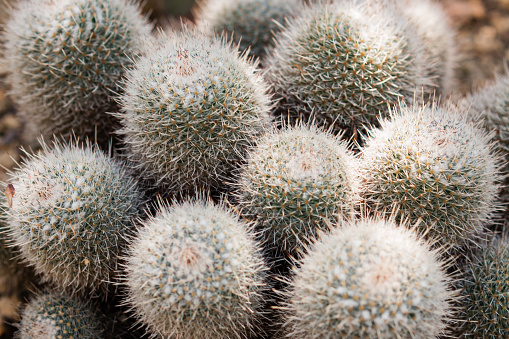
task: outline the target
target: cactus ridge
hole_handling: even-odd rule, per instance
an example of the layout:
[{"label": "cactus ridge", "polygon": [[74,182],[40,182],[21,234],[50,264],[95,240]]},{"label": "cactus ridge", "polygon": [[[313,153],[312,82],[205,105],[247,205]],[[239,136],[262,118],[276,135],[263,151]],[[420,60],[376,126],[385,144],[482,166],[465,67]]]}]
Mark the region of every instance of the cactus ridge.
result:
[{"label": "cactus ridge", "polygon": [[241,222],[223,207],[202,199],[194,202],[188,201],[178,205],[168,206],[161,204],[161,209],[156,216],[143,223],[137,238],[133,239],[127,260],[125,281],[129,288],[127,301],[142,323],[147,324],[153,333],[176,338],[245,338],[259,323],[259,306],[262,301],[260,292],[265,288],[264,278],[266,269],[258,246],[248,233],[247,225]]},{"label": "cactus ridge", "polygon": [[20,247],[23,256],[27,262],[35,267],[36,271],[43,274],[43,278],[58,284],[72,293],[84,290],[106,290],[116,268],[119,254],[124,242],[124,237],[128,232],[141,204],[141,195],[136,184],[122,165],[89,145],[82,147],[77,142],[69,145],[54,143],[53,149],[43,143],[43,151],[36,154],[28,154],[24,162],[12,175],[11,181],[16,190],[13,200],[13,206],[9,211],[9,232],[13,242]]},{"label": "cactus ridge", "polygon": [[261,78],[250,62],[222,40],[205,36],[187,27],[181,34],[175,34],[170,38],[163,37],[164,43],[155,46],[138,61],[135,68],[129,72],[125,87],[125,93],[121,98],[123,113],[119,114],[123,127],[119,133],[125,137],[129,158],[137,169],[142,173],[142,177],[156,181],[156,185],[180,189],[219,185],[236,163],[247,146],[251,145],[269,122],[270,101]]}]

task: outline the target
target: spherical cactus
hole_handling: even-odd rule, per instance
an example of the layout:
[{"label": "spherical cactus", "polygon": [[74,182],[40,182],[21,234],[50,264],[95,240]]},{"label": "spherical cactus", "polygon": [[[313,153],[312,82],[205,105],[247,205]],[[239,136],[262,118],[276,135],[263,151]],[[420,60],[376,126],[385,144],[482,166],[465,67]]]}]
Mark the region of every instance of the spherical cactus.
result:
[{"label": "spherical cactus", "polygon": [[475,240],[475,236],[483,230],[484,225],[498,208],[497,194],[501,186],[499,182],[500,157],[493,152],[493,146],[486,133],[467,120],[466,115],[452,107],[446,108],[433,105],[420,105],[408,106],[402,105],[393,112],[390,120],[383,120],[381,129],[369,130],[369,136],[362,154],[361,169],[361,190],[369,208],[374,212],[387,213],[396,212],[399,219],[408,219],[413,223],[418,224],[417,231],[444,246],[449,247],[458,247]]},{"label": "spherical cactus", "polygon": [[39,295],[29,302],[23,310],[21,322],[16,337],[22,339],[76,338],[91,339],[100,338],[104,328],[101,322],[101,317],[91,306],[80,301],[78,299],[55,292],[48,292]]},{"label": "spherical cactus", "polygon": [[135,68],[129,72],[124,94],[121,99],[123,113],[119,115],[124,128],[119,131],[125,138],[129,158],[145,179],[151,179],[166,188],[191,189],[202,186],[219,186],[237,162],[240,154],[253,142],[269,121],[269,98],[259,75],[251,64],[228,44],[210,37],[204,36],[189,28],[169,38],[163,38],[164,44],[152,47],[137,63]]},{"label": "spherical cactus", "polygon": [[278,35],[275,47],[266,59],[267,78],[279,100],[279,111],[292,117],[311,118],[317,123],[329,126],[349,128],[354,132],[365,124],[376,124],[380,113],[387,112],[387,107],[401,100],[413,99],[416,86],[427,85],[423,90],[426,94],[432,91],[431,80],[427,78],[420,48],[406,36],[404,25],[388,11],[373,11],[358,3],[333,1],[329,4],[320,3],[309,8],[299,17],[289,23],[288,28]]},{"label": "spherical cactus", "polygon": [[227,37],[231,37],[234,42],[238,44],[241,51],[249,50],[249,55],[262,58],[265,55],[267,47],[271,45],[274,35],[280,31],[285,19],[291,17],[301,9],[301,0],[295,0],[210,0],[203,3],[202,7],[199,12],[198,19],[199,25],[204,26],[203,30],[211,29],[219,34],[224,31]]},{"label": "spherical cactus", "polygon": [[356,223],[347,223],[322,238],[302,261],[301,267],[295,270],[295,279],[290,285],[289,299],[285,308],[285,327],[292,338],[433,338],[442,333],[451,310],[451,303],[456,293],[449,290],[448,285],[451,280],[445,272],[444,264],[438,260],[439,253],[430,249],[428,244],[419,240],[414,232],[389,222],[378,220],[363,220]]},{"label": "spherical cactus", "polygon": [[82,148],[77,143],[66,146],[56,143],[51,151],[45,144],[42,152],[28,157],[12,176],[12,183],[15,188],[12,207],[9,211],[9,223],[10,235],[28,263],[34,266],[36,271],[42,273],[44,279],[55,283],[73,293],[79,291],[107,290],[118,261],[117,257],[123,246],[125,236],[132,227],[132,219],[137,216],[141,195],[134,181],[120,164],[89,146]]},{"label": "spherical cactus", "polygon": [[[498,146],[506,155],[509,150],[509,72],[504,75],[498,75],[494,81],[481,88],[473,94],[471,94],[459,101],[458,105],[462,110],[466,111],[470,118],[475,121],[481,121],[485,129],[493,133],[492,138],[498,142]],[[507,164],[505,170],[507,173]]]},{"label": "spherical cactus", "polygon": [[248,234],[246,226],[224,208],[215,206],[208,202],[187,202],[171,207],[162,207],[159,213],[145,222],[138,237],[132,241],[126,269],[126,283],[129,289],[128,301],[142,323],[147,324],[152,331],[166,337],[179,338],[244,338],[257,322],[257,308],[261,301],[259,293],[263,286],[265,268],[257,246]]},{"label": "spherical cactus", "polygon": [[357,179],[354,172],[355,159],[345,144],[332,135],[311,127],[300,126],[293,129],[286,129],[281,131],[273,130],[267,133],[259,142],[258,146],[249,153],[247,165],[243,168],[237,183],[237,192],[239,204],[246,216],[255,220],[258,229],[270,248],[274,248],[276,253],[287,252],[295,254],[296,249],[302,249],[304,244],[309,244],[317,235],[317,230],[325,230],[341,215],[351,216],[354,210],[354,205],[357,200]]},{"label": "spherical cactus", "polygon": [[435,78],[434,82],[438,85],[436,89],[437,94],[447,95],[454,91],[456,87],[455,69],[459,58],[459,53],[456,46],[454,29],[449,25],[447,16],[441,4],[433,0],[382,0],[385,1],[396,1],[399,9],[408,21],[408,26],[407,30],[408,34],[415,34],[417,39],[421,44],[423,48],[423,52],[428,56],[428,60],[426,64],[426,72],[431,78]]},{"label": "spherical cactus", "polygon": [[509,336],[509,302],[507,298],[509,291],[509,243],[505,240],[496,240],[491,246],[478,250],[476,255],[467,262],[466,267],[466,274],[463,280],[463,296],[460,300],[461,308],[463,315],[461,331],[465,337],[473,336],[483,338],[503,338]]},{"label": "spherical cactus", "polygon": [[11,14],[11,18],[5,26],[4,40],[6,68],[10,72],[9,78],[12,89],[12,94],[21,106],[19,111],[31,130],[40,132],[47,138],[60,134],[67,138],[74,135],[82,137],[86,136],[105,141],[109,140],[113,122],[112,116],[105,113],[115,109],[113,97],[119,89],[118,83],[126,67],[132,64],[132,58],[140,52],[143,41],[152,29],[132,0],[66,0],[62,1],[44,0],[26,0],[21,2]]}]

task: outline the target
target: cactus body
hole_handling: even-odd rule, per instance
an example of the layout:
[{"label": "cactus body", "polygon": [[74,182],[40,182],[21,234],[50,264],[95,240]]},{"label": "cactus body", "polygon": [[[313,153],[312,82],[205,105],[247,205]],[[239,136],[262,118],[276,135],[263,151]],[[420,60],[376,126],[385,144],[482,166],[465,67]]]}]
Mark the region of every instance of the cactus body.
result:
[{"label": "cactus body", "polygon": [[267,48],[271,45],[274,35],[281,30],[281,25],[284,24],[285,19],[291,17],[301,9],[301,4],[299,0],[230,0],[226,1],[218,0],[212,0],[205,3],[200,12],[200,25],[205,26],[204,29],[211,29],[217,33],[225,32],[226,37],[232,37],[233,42],[239,45],[240,51],[249,50],[249,55],[262,58],[265,55]]},{"label": "cactus body", "polygon": [[54,135],[89,137],[107,141],[112,130],[113,118],[105,112],[115,110],[113,95],[119,90],[118,84],[126,66],[132,65],[132,59],[140,50],[143,41],[150,32],[151,28],[141,14],[137,6],[131,0],[28,0],[20,3],[13,12],[10,20],[5,27],[6,31],[4,35],[6,63],[13,95],[20,105],[20,111],[31,132],[37,135],[41,132],[47,140]]},{"label": "cactus body", "polygon": [[383,120],[381,129],[368,131],[370,136],[363,151],[361,190],[368,205],[374,211],[384,213],[396,212],[401,220],[408,219],[413,223],[421,220],[417,227],[418,232],[426,233],[428,237],[447,247],[458,247],[472,241],[483,230],[484,225],[498,208],[497,195],[500,188],[499,177],[500,160],[498,155],[493,152],[493,146],[487,134],[469,121],[466,116],[452,107],[444,108],[435,105],[417,106],[408,106],[402,105],[394,111],[390,120]]},{"label": "cactus body", "polygon": [[227,177],[246,147],[250,145],[269,121],[269,100],[260,77],[249,62],[230,46],[214,38],[206,37],[190,29],[168,39],[160,46],[156,46],[142,58],[129,73],[124,94],[121,99],[124,112],[119,115],[124,128],[119,131],[125,138],[129,158],[146,179],[151,179],[166,188],[191,189],[202,186],[217,186]]},{"label": "cactus body", "polygon": [[509,246],[507,240],[496,240],[491,246],[478,250],[476,255],[466,265],[466,276],[463,282],[463,298],[460,299],[460,304],[464,315],[462,331],[465,337],[474,336],[485,338],[501,338],[509,336],[509,302],[506,296],[509,292]]},{"label": "cactus body", "polygon": [[314,240],[318,230],[324,231],[341,215],[352,215],[357,197],[357,181],[354,171],[356,160],[343,142],[331,135],[311,127],[301,126],[281,131],[274,130],[266,134],[248,156],[248,164],[243,168],[238,181],[238,200],[244,214],[255,220],[257,226],[268,246],[279,252],[286,251],[293,253],[304,244],[308,244]]},{"label": "cactus body", "polygon": [[39,339],[70,338],[95,339],[100,337],[104,329],[99,316],[90,306],[74,298],[54,292],[48,292],[39,295],[28,303],[22,313],[22,319],[16,337],[22,339]]},{"label": "cactus body", "polygon": [[261,300],[258,293],[262,287],[264,267],[258,248],[248,234],[245,225],[224,209],[213,205],[209,202],[187,202],[180,205],[162,209],[157,215],[146,222],[137,239],[133,241],[127,261],[126,282],[129,288],[129,296],[128,301],[141,321],[149,326],[154,333],[175,338],[244,338],[256,323],[256,309]]},{"label": "cactus body", "polygon": [[334,1],[329,4],[320,3],[309,8],[300,16],[289,23],[288,27],[278,35],[275,47],[266,59],[267,77],[279,101],[279,111],[283,114],[289,113],[291,117],[313,118],[318,123],[330,126],[348,128],[355,130],[361,128],[363,124],[376,124],[380,111],[385,114],[388,106],[402,100],[412,99],[416,86],[426,85],[423,92],[428,93],[433,90],[431,79],[427,78],[425,68],[419,47],[408,39],[403,25],[386,11],[381,10],[377,13],[358,3]]},{"label": "cactus body", "polygon": [[291,290],[288,294],[289,299],[286,309],[285,325],[290,338],[432,338],[442,333],[451,308],[450,302],[454,296],[447,286],[450,280],[444,271],[443,264],[438,261],[438,253],[430,250],[428,244],[421,242],[413,232],[385,221],[364,220],[354,224],[341,225],[329,235],[325,235],[303,259],[301,267],[295,270],[295,279],[290,284]]},{"label": "cactus body", "polygon": [[14,243],[20,247],[23,256],[44,278],[72,292],[83,290],[106,289],[113,276],[112,272],[116,269],[118,255],[122,247],[124,237],[131,227],[133,218],[137,216],[141,198],[136,184],[121,165],[102,153],[89,147],[82,148],[76,144],[68,146],[57,144],[51,150],[44,144],[44,151],[30,156],[13,175],[12,182],[16,190],[13,200],[13,206],[9,211],[9,230]]}]

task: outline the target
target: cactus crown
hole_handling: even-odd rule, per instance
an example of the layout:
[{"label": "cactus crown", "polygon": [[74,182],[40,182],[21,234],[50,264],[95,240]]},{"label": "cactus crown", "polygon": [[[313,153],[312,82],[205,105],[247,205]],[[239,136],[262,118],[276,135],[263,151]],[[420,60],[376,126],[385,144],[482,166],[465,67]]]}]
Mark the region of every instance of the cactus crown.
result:
[{"label": "cactus crown", "polygon": [[111,129],[112,117],[104,113],[114,107],[113,92],[118,91],[118,84],[126,66],[132,63],[132,57],[139,52],[144,38],[150,33],[151,28],[141,14],[137,5],[132,0],[25,0],[18,5],[5,27],[5,53],[13,95],[21,105],[21,112],[29,125],[47,137],[61,134],[68,138],[75,134],[81,137],[93,137],[97,129],[99,133],[98,138],[102,137],[101,132]]},{"label": "cactus crown", "polygon": [[283,308],[285,312],[285,327],[288,331],[288,336],[294,338],[336,338],[340,337],[383,338],[405,337],[432,338],[442,333],[451,310],[451,301],[455,295],[447,288],[451,280],[445,272],[444,264],[438,260],[439,252],[429,250],[429,245],[419,240],[414,232],[386,221],[378,220],[363,220],[356,223],[351,221],[341,225],[314,245],[308,255],[303,258],[300,268],[295,268],[295,280],[291,282],[287,305]]},{"label": "cactus crown", "polygon": [[14,243],[20,247],[23,256],[39,272],[44,274],[43,278],[58,283],[72,292],[85,289],[106,289],[117,264],[117,258],[123,243],[123,237],[128,231],[141,203],[141,196],[136,184],[122,165],[87,145],[82,148],[77,142],[69,145],[55,143],[52,149],[43,143],[43,150],[35,155],[27,154],[26,160],[12,175],[11,181],[16,190],[13,200],[13,205],[9,212],[9,230]]},{"label": "cactus crown", "polygon": [[213,205],[210,201],[201,200],[172,206],[162,206],[158,214],[145,222],[137,238],[133,239],[127,261],[125,280],[129,288],[128,302],[142,322],[147,324],[156,333],[177,338],[220,337],[243,338],[257,322],[257,314],[260,301],[259,291],[264,285],[263,281],[265,269],[258,247],[247,232],[247,227],[223,207]]},{"label": "cactus crown", "polygon": [[418,231],[446,246],[457,247],[474,240],[476,235],[482,231],[485,224],[499,207],[497,203],[497,194],[500,187],[500,157],[493,152],[493,146],[488,135],[471,122],[464,114],[453,107],[443,107],[434,104],[425,106],[417,105],[401,105],[392,112],[390,120],[382,120],[380,129],[369,130],[369,137],[363,150],[361,190],[368,205],[374,210],[385,213],[398,212],[398,218],[409,218],[413,224],[422,219]]},{"label": "cactus crown", "polygon": [[164,43],[153,47],[137,63],[135,68],[129,72],[121,102],[124,112],[118,115],[124,127],[118,132],[125,136],[129,157],[145,178],[152,179],[164,187],[193,189],[197,186],[219,185],[238,159],[238,154],[244,152],[244,148],[251,144],[269,120],[269,100],[261,79],[250,63],[229,45],[218,39],[204,36],[189,28],[178,34],[174,34],[170,39],[163,36]]}]

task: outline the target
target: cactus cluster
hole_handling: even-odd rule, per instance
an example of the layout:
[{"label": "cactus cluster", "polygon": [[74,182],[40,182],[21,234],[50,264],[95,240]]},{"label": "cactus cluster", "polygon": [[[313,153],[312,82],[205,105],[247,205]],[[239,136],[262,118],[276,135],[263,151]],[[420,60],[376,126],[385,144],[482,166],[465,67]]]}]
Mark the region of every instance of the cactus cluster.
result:
[{"label": "cactus cluster", "polygon": [[301,266],[295,270],[295,276],[284,311],[285,326],[291,338],[432,338],[442,334],[451,311],[451,302],[454,298],[454,293],[450,291],[448,285],[451,280],[445,272],[444,264],[438,260],[439,253],[430,249],[428,244],[421,241],[414,232],[382,220],[366,220],[359,222],[347,222],[341,225],[331,234],[322,238],[302,261]]},{"label": "cactus cluster", "polygon": [[366,145],[362,152],[361,179],[361,189],[364,199],[371,210],[388,215],[396,211],[399,220],[409,219],[412,224],[417,223],[418,232],[444,246],[458,247],[475,240],[496,209],[497,194],[500,187],[499,177],[500,160],[494,151],[488,134],[471,123],[466,116],[452,107],[441,107],[433,104],[424,106],[420,105],[401,105],[392,112],[391,119],[383,120],[380,129],[370,130]]},{"label": "cactus cluster", "polygon": [[357,201],[357,181],[354,171],[356,160],[344,142],[339,141],[336,137],[312,127],[299,126],[282,130],[273,130],[265,134],[259,141],[258,146],[249,152],[247,163],[241,172],[236,185],[239,205],[244,215],[256,221],[256,227],[261,234],[268,247],[280,252],[285,251],[295,254],[295,249],[301,249],[315,239],[319,230],[326,231],[339,215],[349,217],[354,213],[354,206]]},{"label": "cactus cluster", "polygon": [[150,327],[154,333],[177,338],[243,338],[256,326],[264,280],[265,267],[257,245],[247,231],[247,227],[223,207],[213,205],[211,201],[200,200],[193,202],[187,202],[169,207],[162,205],[157,215],[144,222],[139,235],[132,242],[126,268],[126,283],[130,289],[128,301],[139,319]]},{"label": "cactus cluster", "polygon": [[118,115],[123,126],[119,133],[124,136],[127,147],[127,156],[146,179],[151,179],[163,187],[183,190],[198,187],[219,186],[239,160],[239,156],[258,137],[269,122],[270,102],[261,78],[251,63],[232,48],[231,44],[201,34],[190,28],[169,37],[162,37],[163,43],[152,47],[128,74],[125,86],[125,94],[121,96],[123,112]]},{"label": "cactus cluster", "polygon": [[50,291],[45,293],[41,293],[27,304],[22,313],[22,318],[17,335],[19,339],[66,338],[95,339],[100,337],[104,330],[100,315],[89,305],[73,297],[53,291]]},{"label": "cactus cluster", "polygon": [[203,31],[212,30],[218,34],[222,32],[235,43],[238,44],[241,51],[249,51],[250,56],[262,58],[265,56],[267,50],[271,45],[275,34],[280,31],[285,19],[294,16],[302,8],[300,0],[210,0],[205,2],[200,10],[198,23],[203,27]]},{"label": "cactus cluster", "polygon": [[24,162],[12,176],[11,181],[16,190],[12,206],[9,210],[9,234],[14,244],[19,246],[24,259],[43,275],[43,279],[50,281],[72,292],[86,290],[107,289],[117,267],[117,257],[140,206],[142,201],[141,193],[127,171],[121,164],[88,145],[82,146],[75,142],[68,146],[56,143],[51,148],[43,143],[43,150],[34,155],[28,154]]},{"label": "cactus cluster", "polygon": [[[319,0],[300,4],[299,0],[212,0],[203,3],[197,29],[186,24],[156,36],[148,35],[151,28],[133,0],[20,0],[2,34],[8,78],[20,112],[31,129],[64,136],[36,153],[27,153],[7,182],[6,199],[0,197],[0,282],[25,279],[12,270],[11,250],[39,273],[36,283],[55,289],[35,297],[24,310],[18,336],[24,338],[59,337],[141,337],[128,326],[136,322],[145,336],[182,339],[270,337],[315,338],[429,338],[452,335],[448,324],[463,322],[462,335],[507,336],[506,273],[507,240],[499,240],[489,247],[477,246],[480,254],[467,262],[464,277],[448,276],[466,262],[452,255],[473,255],[472,249],[500,208],[497,198],[505,172],[498,152],[506,152],[506,76],[457,104],[420,102],[454,91],[454,38],[438,5],[431,0]],[[74,141],[73,134],[106,140],[118,135],[119,151],[105,155],[94,144]],[[491,135],[480,127],[493,130],[502,147],[496,149]],[[101,309],[112,318],[104,324],[94,309]],[[254,57],[260,57],[265,69],[260,71]]]},{"label": "cactus cluster", "polygon": [[[349,1],[342,3],[334,1],[330,4],[318,4],[311,7],[290,23],[286,29],[278,37],[275,47],[266,59],[267,78],[279,100],[279,112],[295,117],[312,118],[318,123],[357,130],[365,124],[376,124],[380,112],[386,112],[388,105],[392,105],[401,100],[413,99],[415,88],[432,82],[426,75],[422,52],[416,43],[411,43],[405,32],[405,27],[380,7],[379,11],[368,10],[359,4]],[[427,93],[433,90],[431,85],[422,90]]]},{"label": "cactus cluster", "polygon": [[126,66],[132,65],[132,58],[140,52],[143,41],[150,32],[150,27],[132,0],[25,0],[20,2],[5,26],[4,43],[5,60],[12,88],[11,94],[20,106],[19,111],[33,134],[37,135],[41,133],[48,139],[55,135],[68,138],[73,135],[108,140],[113,128],[113,117],[105,113],[114,109],[114,93],[119,91],[119,82]]}]

